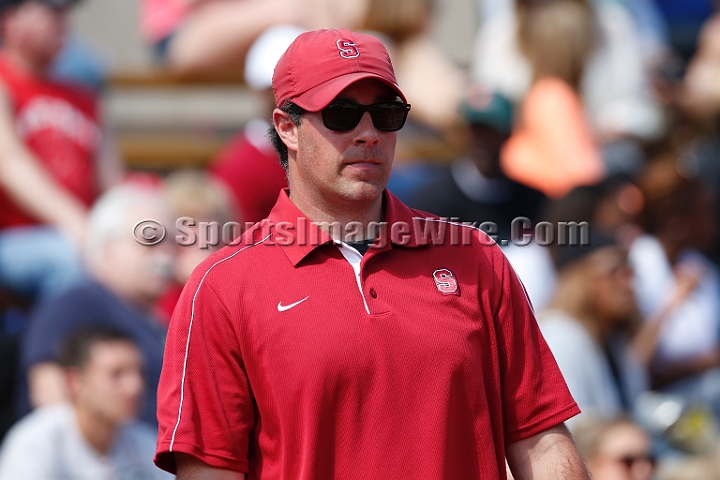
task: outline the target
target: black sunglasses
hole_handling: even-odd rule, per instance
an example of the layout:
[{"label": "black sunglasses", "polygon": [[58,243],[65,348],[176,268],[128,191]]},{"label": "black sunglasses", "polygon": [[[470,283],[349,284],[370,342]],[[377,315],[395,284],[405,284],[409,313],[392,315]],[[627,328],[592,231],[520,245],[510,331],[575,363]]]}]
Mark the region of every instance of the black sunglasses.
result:
[{"label": "black sunglasses", "polygon": [[378,131],[391,132],[397,131],[404,126],[411,105],[399,102],[390,102],[365,105],[343,100],[344,101],[334,101],[322,110],[322,116],[325,127],[334,131],[348,131],[354,129],[359,123],[365,112],[369,112],[374,126]]}]

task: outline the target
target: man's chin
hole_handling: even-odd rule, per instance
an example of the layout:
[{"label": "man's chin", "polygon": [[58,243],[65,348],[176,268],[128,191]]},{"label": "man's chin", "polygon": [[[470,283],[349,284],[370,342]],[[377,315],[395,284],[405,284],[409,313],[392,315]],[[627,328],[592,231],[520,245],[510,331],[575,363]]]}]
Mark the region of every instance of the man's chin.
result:
[{"label": "man's chin", "polygon": [[384,191],[386,183],[384,182],[355,182],[343,195],[345,199],[357,202],[363,202],[372,203],[382,196],[382,192]]}]

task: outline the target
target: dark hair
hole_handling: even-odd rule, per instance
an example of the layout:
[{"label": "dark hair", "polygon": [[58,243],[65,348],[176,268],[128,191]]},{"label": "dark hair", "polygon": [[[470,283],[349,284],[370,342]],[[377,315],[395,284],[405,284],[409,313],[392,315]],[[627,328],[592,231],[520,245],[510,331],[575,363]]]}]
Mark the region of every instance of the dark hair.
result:
[{"label": "dark hair", "polygon": [[[288,151],[287,147],[282,140],[272,124],[268,130],[267,135],[273,146],[278,153],[281,166],[287,171],[288,169]],[[289,115],[292,121],[296,125],[300,125],[305,110],[291,102],[287,102],[279,109],[281,110]]]},{"label": "dark hair", "polygon": [[646,231],[652,234],[658,234],[667,225],[668,219],[675,217],[685,218],[696,210],[696,202],[704,193],[706,188],[698,177],[685,177],[678,171],[678,164],[673,155],[669,154],[656,159],[648,164],[640,174],[639,185],[644,197],[645,203],[640,219],[641,224]]},{"label": "dark hair", "polygon": [[95,325],[88,326],[74,332],[61,343],[58,359],[60,364],[66,368],[72,367],[80,369],[84,367],[89,360],[92,348],[99,343],[124,342],[135,344],[134,340],[126,333],[120,330],[110,327]]}]

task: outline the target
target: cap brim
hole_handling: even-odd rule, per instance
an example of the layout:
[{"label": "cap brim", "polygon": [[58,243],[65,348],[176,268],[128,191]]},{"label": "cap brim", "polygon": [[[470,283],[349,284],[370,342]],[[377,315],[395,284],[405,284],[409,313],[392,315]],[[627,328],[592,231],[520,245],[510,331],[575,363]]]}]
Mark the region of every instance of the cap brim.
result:
[{"label": "cap brim", "polygon": [[340,76],[328,81],[313,88],[296,97],[290,99],[290,101],[307,111],[312,112],[320,111],[336,98],[343,90],[359,80],[368,79],[375,79],[380,81],[392,88],[401,98],[403,102],[407,103],[406,99],[398,85],[379,75],[367,72],[357,72]]}]

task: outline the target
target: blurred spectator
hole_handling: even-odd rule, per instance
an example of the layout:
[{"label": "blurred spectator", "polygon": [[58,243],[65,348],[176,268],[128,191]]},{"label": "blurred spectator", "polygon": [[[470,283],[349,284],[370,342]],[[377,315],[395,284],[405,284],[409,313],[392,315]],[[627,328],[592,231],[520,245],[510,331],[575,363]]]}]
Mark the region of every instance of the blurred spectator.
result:
[{"label": "blurred spectator", "polygon": [[[714,223],[716,229],[720,222],[720,161],[720,131],[717,127],[705,128],[696,128],[699,126],[686,124],[675,128],[680,141],[676,140],[678,145],[673,149],[676,159],[676,168],[683,175],[700,181],[713,199],[715,216]],[[702,249],[703,253],[716,265],[720,265],[720,237],[714,234],[714,240]],[[720,115],[715,118],[720,121]]]},{"label": "blurred spectator", "polygon": [[716,445],[712,452],[706,455],[694,455],[686,457],[680,457],[663,460],[658,467],[658,478],[662,480],[720,480],[720,447]]},{"label": "blurred spectator", "polygon": [[720,114],[720,88],[718,88],[718,80],[720,76],[720,13],[709,19],[704,25],[698,40],[698,49],[690,61],[685,75],[681,103],[685,110],[695,119],[708,123],[715,128]]},{"label": "blurred spectator", "polygon": [[0,285],[17,293],[32,297],[56,293],[78,279],[82,273],[72,240],[80,244],[84,237],[86,210],[100,192],[117,181],[121,172],[120,163],[102,133],[96,99],[90,92],[48,80],[50,67],[63,45],[66,35],[67,13],[74,0],[5,0],[0,2],[0,34],[3,38],[0,53]]},{"label": "blurred spectator", "polygon": [[655,464],[650,437],[642,428],[629,419],[618,418],[606,420],[588,420],[581,423],[575,431],[574,436],[579,451],[585,460],[593,480],[650,480],[654,478]]},{"label": "blurred spectator", "polygon": [[[173,280],[170,286],[158,301],[157,308],[157,316],[165,324],[169,323],[172,313],[184,286],[196,266],[213,252],[236,238],[222,238],[223,233],[232,234],[236,237],[240,235],[240,227],[233,231],[224,229],[225,225],[237,218],[232,208],[231,196],[226,187],[206,172],[193,170],[178,170],[168,175],[164,181],[164,192],[177,218],[191,219],[192,223],[184,224],[183,228],[195,233],[197,241],[191,245],[178,245],[173,271]],[[202,222],[206,225],[214,221],[220,226],[214,230],[218,235],[214,237],[210,227],[203,227]],[[201,230],[204,236],[202,245],[200,243]]]},{"label": "blurred spectator", "polygon": [[167,61],[171,67],[185,74],[204,74],[216,72],[240,71],[247,51],[257,36],[270,27],[280,24],[298,24],[308,29],[327,28],[356,28],[365,11],[367,0],[345,0],[341,2],[334,0],[143,0],[141,8],[141,27],[147,39],[154,45],[158,57]]},{"label": "blurred spectator", "polygon": [[[582,223],[614,236],[622,247],[627,247],[639,234],[639,228],[633,223],[642,206],[642,194],[636,185],[629,180],[627,176],[617,175],[606,179],[596,185],[577,187],[563,198],[548,202],[540,217],[543,222],[547,222],[556,229],[551,242],[558,242],[561,234],[571,238],[575,235],[582,235]],[[538,240],[545,244],[546,239],[533,238],[534,230],[530,227],[514,233],[528,236],[528,241],[514,241],[503,249],[525,286],[536,311],[542,311],[553,297],[557,278],[557,274],[550,248],[539,245]]]},{"label": "blurred spectator", "polygon": [[[715,203],[716,225],[720,224],[720,163],[717,159],[720,155],[720,92],[718,85],[720,77],[720,14],[716,14],[705,23],[700,34],[697,51],[689,63],[677,104],[679,119],[689,121],[675,129],[676,134],[670,139],[675,140],[673,147],[677,154],[677,167],[685,176],[695,177],[704,183],[713,192]],[[711,249],[704,251],[716,264],[720,263],[720,242],[716,239]]]},{"label": "blurred spectator", "polygon": [[465,72],[448,57],[430,38],[429,29],[436,2],[435,0],[369,0],[362,29],[372,33],[381,35],[392,59],[398,83],[402,85],[406,96],[412,99],[412,112],[410,119],[440,131],[455,127],[459,122],[458,110],[467,81]]},{"label": "blurred spectator", "polygon": [[[669,43],[668,30],[664,13],[656,0],[619,0],[627,9],[637,27],[638,34],[643,44],[643,48],[649,55],[660,50],[664,50]],[[512,4],[514,0],[478,0],[478,6],[481,20],[493,19],[495,15],[500,14]],[[592,0],[597,4],[605,0]]]},{"label": "blurred spectator", "polygon": [[[514,101],[520,101],[527,95],[534,80],[538,78],[533,52],[545,47],[541,42],[535,45],[530,41],[533,30],[548,31],[545,18],[560,2],[575,5],[558,7],[566,12],[552,24],[557,31],[574,32],[573,38],[544,53],[548,66],[554,69],[558,61],[566,62],[571,51],[576,58],[585,58],[584,64],[569,64],[577,71],[583,66],[577,89],[582,98],[593,130],[603,143],[623,137],[645,139],[655,138],[662,133],[664,123],[661,111],[653,95],[635,24],[629,12],[622,3],[617,1],[555,0],[540,2],[528,0],[485,0],[493,5],[485,8],[489,15],[483,19],[476,41],[473,74],[474,78],[485,83]],[[578,40],[580,34],[584,34],[584,40]],[[578,54],[587,51],[587,56]]]},{"label": "blurred spectator", "polygon": [[547,310],[537,316],[540,328],[556,359],[571,392],[582,411],[581,415],[573,419],[569,424],[572,428],[583,419],[590,417],[611,418],[625,411],[631,410],[636,399],[647,387],[645,371],[631,347],[630,338],[638,319],[631,281],[632,276],[624,250],[618,247],[613,238],[592,229],[588,245],[573,245],[557,246],[558,282],[555,295]]},{"label": "blurred spectator", "polygon": [[103,328],[95,328],[77,332],[67,339],[59,356],[71,402],[44,407],[28,415],[11,429],[0,451],[0,478],[11,480],[15,479],[50,480],[58,479],[90,480],[124,478],[139,479],[159,479],[172,477],[154,467],[152,460],[156,433],[146,425],[130,422],[136,417],[143,386],[142,372],[143,362],[141,353],[129,336],[119,331]]},{"label": "blurred spectator", "polygon": [[98,200],[90,214],[85,249],[86,264],[91,279],[40,305],[34,313],[22,346],[22,364],[28,380],[30,401],[36,407],[59,402],[68,398],[58,361],[58,347],[63,340],[79,329],[91,325],[104,325],[119,329],[131,336],[144,355],[147,388],[143,396],[140,417],[151,424],[156,424],[156,390],[162,364],[165,330],[150,313],[167,287],[172,275],[173,250],[169,242],[152,246],[141,245],[132,235],[137,235],[152,240],[152,232],[135,227],[140,220],[153,219],[163,225],[171,225],[171,217],[165,199],[157,191],[145,186],[127,184],[113,188]]},{"label": "blurred spectator", "polygon": [[587,222],[594,228],[613,236],[623,247],[628,248],[634,239],[638,237],[642,232],[636,224],[637,218],[640,214],[644,204],[643,194],[632,178],[627,175],[619,174],[607,178],[597,184],[575,188],[563,198],[550,202],[541,218],[556,225],[560,222]]},{"label": "blurred spectator", "polygon": [[561,197],[577,186],[596,183],[604,176],[604,167],[594,136],[587,122],[583,102],[577,92],[593,47],[594,32],[592,7],[583,1],[561,0],[537,6],[518,6],[522,23],[518,33],[518,41],[532,69],[533,81],[523,101],[516,128],[502,152],[502,168],[508,177],[539,190],[551,197]]},{"label": "blurred spectator", "polygon": [[666,307],[669,302],[677,302],[678,292],[689,291],[675,311],[660,326],[659,342],[653,364],[654,382],[669,392],[681,394],[690,401],[703,403],[713,408],[716,415],[720,414],[720,322],[720,278],[718,270],[701,252],[713,242],[716,234],[714,203],[712,195],[698,178],[685,178],[678,170],[679,163],[672,158],[662,158],[648,166],[641,178],[640,185],[645,197],[645,206],[642,219],[646,235],[640,237],[632,245],[629,257],[635,272],[635,290],[640,308],[644,315],[649,316]]},{"label": "blurred spectator", "polygon": [[635,222],[644,205],[643,195],[639,188],[630,177],[621,174],[607,178],[599,184],[591,187],[584,187],[594,192],[595,199],[591,214],[587,217],[594,227],[612,234],[624,248],[629,248],[632,243],[642,232]]},{"label": "blurred spectator", "polygon": [[243,222],[258,222],[267,216],[277,200],[280,190],[287,187],[286,172],[279,162],[279,158],[267,136],[275,103],[272,87],[272,76],[278,60],[295,38],[304,31],[299,27],[288,25],[278,25],[263,32],[252,45],[246,58],[244,74],[246,83],[256,94],[262,106],[256,117],[248,121],[244,128],[217,157],[210,168],[211,173],[229,188],[233,196],[239,216],[235,220]]},{"label": "blurred spectator", "polygon": [[546,198],[539,192],[508,179],[500,170],[500,150],[509,137],[512,126],[512,106],[507,99],[476,84],[469,89],[468,97],[462,107],[461,112],[467,123],[467,155],[439,169],[431,181],[417,191],[407,202],[411,206],[443,217],[454,218],[464,222],[476,222],[477,226],[485,222],[493,222],[498,231],[487,233],[496,234],[499,239],[510,240],[512,220],[517,217],[526,217],[535,222]]}]

